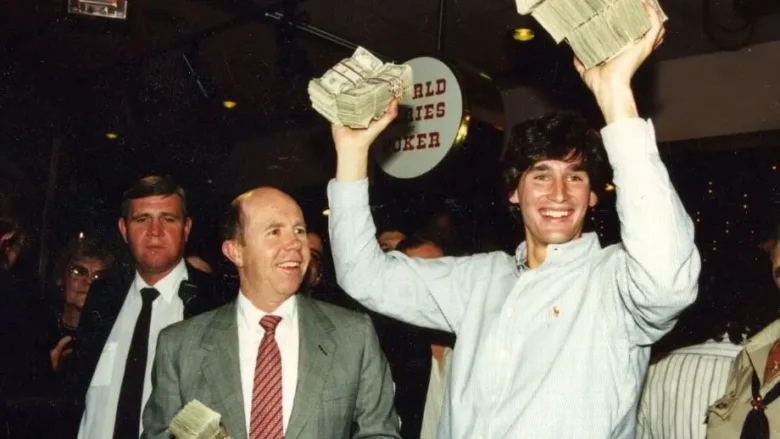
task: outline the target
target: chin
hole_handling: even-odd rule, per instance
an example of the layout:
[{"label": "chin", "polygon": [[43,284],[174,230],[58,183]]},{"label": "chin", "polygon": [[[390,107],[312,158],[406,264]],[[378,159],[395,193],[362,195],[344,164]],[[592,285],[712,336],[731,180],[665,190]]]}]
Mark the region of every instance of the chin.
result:
[{"label": "chin", "polygon": [[575,239],[577,235],[570,233],[556,232],[552,232],[543,235],[544,242],[549,245],[552,244],[563,244],[571,241]]}]

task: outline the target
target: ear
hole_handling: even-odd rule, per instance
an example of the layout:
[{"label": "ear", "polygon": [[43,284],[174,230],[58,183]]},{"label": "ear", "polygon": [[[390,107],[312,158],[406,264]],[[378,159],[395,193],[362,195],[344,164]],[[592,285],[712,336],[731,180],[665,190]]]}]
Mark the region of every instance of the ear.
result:
[{"label": "ear", "polygon": [[15,232],[10,232],[0,236],[0,243],[11,240],[15,234]]},{"label": "ear", "polygon": [[222,246],[222,253],[238,268],[243,268],[243,256],[240,250],[238,242],[233,239],[223,241]]},{"label": "ear", "polygon": [[520,202],[519,190],[516,188],[515,190],[511,192],[509,198],[509,202],[512,204],[519,204]]},{"label": "ear", "polygon": [[188,237],[190,233],[192,225],[192,221],[190,217],[187,217],[184,223],[184,240],[185,244],[188,240]]},{"label": "ear", "polygon": [[591,208],[595,206],[598,202],[598,197],[596,193],[592,191],[591,190],[589,198],[589,202],[588,204]]},{"label": "ear", "polygon": [[126,223],[124,218],[120,218],[118,221],[118,228],[123,239],[125,243],[128,243],[127,234],[127,228]]}]

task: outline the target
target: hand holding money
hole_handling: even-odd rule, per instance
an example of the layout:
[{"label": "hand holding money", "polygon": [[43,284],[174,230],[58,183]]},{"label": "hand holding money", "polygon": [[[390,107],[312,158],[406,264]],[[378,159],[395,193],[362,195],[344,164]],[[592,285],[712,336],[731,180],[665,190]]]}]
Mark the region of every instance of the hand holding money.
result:
[{"label": "hand holding money", "polygon": [[413,86],[411,66],[405,65],[397,65],[383,62],[360,46],[350,58],[344,59],[330,69],[320,78],[316,78],[310,81],[308,89],[313,108],[333,124],[356,128],[367,128],[372,120],[380,119],[393,99],[401,99],[410,94]]},{"label": "hand holding money", "polygon": [[183,407],[181,411],[172,419],[169,428],[171,435],[177,439],[229,439],[229,436],[220,423],[221,419],[221,415],[215,412],[197,400],[193,400]]},{"label": "hand holding money", "polygon": [[641,65],[658,46],[662,43],[665,32],[660,12],[649,3],[643,3],[648,19],[651,24],[650,29],[643,38],[629,45],[607,63],[596,67],[586,68],[580,60],[575,58],[575,66],[583,80],[593,93],[608,124],[622,118],[629,118],[638,116],[630,86],[632,78]]},{"label": "hand holding money", "polygon": [[398,116],[398,99],[392,99],[383,116],[377,120],[372,121],[366,129],[358,129],[336,124],[332,124],[332,134],[337,155],[337,164],[336,181],[354,181],[363,179],[367,177],[368,160],[370,147],[376,139],[390,124]]},{"label": "hand holding money", "polygon": [[643,7],[645,2],[650,3],[659,13],[660,20],[664,22],[667,18],[656,0],[516,0],[518,13],[532,15],[558,43],[565,40],[571,47],[577,57],[585,68],[590,68],[601,64],[613,58],[650,31],[652,25]]}]

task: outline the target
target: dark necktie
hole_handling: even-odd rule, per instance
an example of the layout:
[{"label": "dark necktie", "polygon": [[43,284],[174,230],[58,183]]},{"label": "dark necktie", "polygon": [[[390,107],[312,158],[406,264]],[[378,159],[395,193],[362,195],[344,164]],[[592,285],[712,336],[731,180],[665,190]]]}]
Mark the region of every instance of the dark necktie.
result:
[{"label": "dark necktie", "polygon": [[753,397],[751,404],[752,408],[746,417],[741,434],[740,439],[769,439],[770,436],[769,423],[765,413],[766,406],[771,403],[780,396],[780,384],[776,384],[763,398],[760,394],[760,384],[757,373],[753,371],[751,383],[751,389]]},{"label": "dark necktie", "polygon": [[138,439],[140,434],[139,430],[145,373],[147,361],[148,343],[153,301],[161,294],[155,288],[142,288],[141,293],[143,301],[142,309],[137,319],[125,367],[117,408],[114,431],[114,439]]}]

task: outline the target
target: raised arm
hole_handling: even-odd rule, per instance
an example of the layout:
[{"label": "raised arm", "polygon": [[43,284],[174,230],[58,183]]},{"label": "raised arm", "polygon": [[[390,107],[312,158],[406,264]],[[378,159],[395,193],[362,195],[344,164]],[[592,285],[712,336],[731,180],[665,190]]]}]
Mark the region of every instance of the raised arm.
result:
[{"label": "raised arm", "polygon": [[485,260],[489,255],[465,258],[443,258],[435,260],[412,259],[396,252],[388,254],[382,252],[375,238],[375,227],[369,206],[367,172],[369,149],[375,139],[391,122],[397,114],[397,101],[393,101],[384,117],[372,123],[367,129],[359,130],[334,125],[332,131],[338,158],[336,178],[328,186],[329,205],[330,209],[329,224],[334,264],[339,285],[349,294],[365,306],[378,312],[412,324],[452,332],[457,332],[475,283],[487,278],[490,265]]},{"label": "raised arm", "polygon": [[621,238],[624,251],[618,259],[614,279],[619,296],[615,301],[617,306],[624,307],[633,318],[631,335],[635,344],[650,344],[657,340],[671,328],[680,312],[695,300],[700,269],[700,258],[694,243],[694,227],[671,183],[666,169],[659,156],[653,128],[649,122],[639,119],[636,106],[630,86],[631,78],[642,63],[663,40],[664,30],[657,11],[645,3],[652,25],[651,29],[645,37],[604,65],[586,70],[575,60],[576,66],[586,84],[592,90],[607,123],[602,132],[605,147],[613,170],[617,196],[617,210],[621,226]]}]

